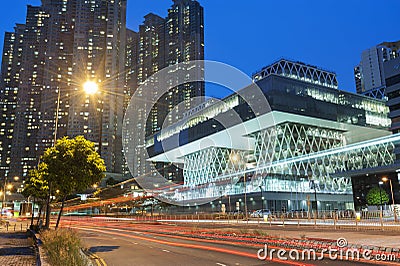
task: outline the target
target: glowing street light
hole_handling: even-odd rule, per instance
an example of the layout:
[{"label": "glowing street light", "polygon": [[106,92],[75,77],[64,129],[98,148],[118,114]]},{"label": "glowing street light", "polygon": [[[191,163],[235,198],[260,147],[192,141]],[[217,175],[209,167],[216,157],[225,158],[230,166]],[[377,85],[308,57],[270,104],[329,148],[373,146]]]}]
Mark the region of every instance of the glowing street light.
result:
[{"label": "glowing street light", "polygon": [[397,222],[398,218],[397,217],[397,213],[395,209],[394,195],[393,192],[392,183],[391,179],[387,178],[388,177],[384,177],[383,176],[382,181],[385,182],[389,181],[391,191],[392,201],[392,207],[394,215],[395,222]]},{"label": "glowing street light", "polygon": [[84,83],[83,87],[86,94],[91,95],[92,95],[98,92],[99,90],[98,84],[96,82],[92,81],[88,81]]},{"label": "glowing street light", "polygon": [[[86,94],[89,95],[93,95],[100,91],[99,86],[96,82],[92,81],[87,81],[83,84],[83,88]],[[99,144],[98,149],[100,157],[101,156],[102,144],[102,123],[103,116],[102,112],[103,108],[103,103],[104,102],[100,101],[100,123],[99,130],[100,128],[99,137]]]}]

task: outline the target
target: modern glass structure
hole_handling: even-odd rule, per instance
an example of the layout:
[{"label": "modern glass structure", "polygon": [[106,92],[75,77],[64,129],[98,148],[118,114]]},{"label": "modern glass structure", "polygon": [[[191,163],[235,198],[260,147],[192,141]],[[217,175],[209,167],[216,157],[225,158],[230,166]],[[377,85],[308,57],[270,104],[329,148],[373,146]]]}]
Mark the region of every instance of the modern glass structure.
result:
[{"label": "modern glass structure", "polygon": [[[389,110],[384,101],[344,91],[338,90],[335,73],[302,63],[281,59],[253,75],[253,84],[225,98],[221,101],[211,100],[185,113],[184,118],[146,139],[146,145],[151,161],[175,163],[183,165],[184,184],[158,189],[155,193],[164,197],[179,201],[184,205],[196,205],[201,199],[228,196],[243,204],[245,195],[252,199],[249,204],[260,205],[260,191],[263,192],[264,206],[277,211],[305,209],[316,193],[318,200],[318,209],[327,210],[353,208],[351,181],[349,177],[334,174],[363,168],[387,165],[394,163],[394,143],[399,140],[388,131],[391,122],[388,116]],[[270,106],[259,106],[259,97],[254,97],[260,88]]]}]

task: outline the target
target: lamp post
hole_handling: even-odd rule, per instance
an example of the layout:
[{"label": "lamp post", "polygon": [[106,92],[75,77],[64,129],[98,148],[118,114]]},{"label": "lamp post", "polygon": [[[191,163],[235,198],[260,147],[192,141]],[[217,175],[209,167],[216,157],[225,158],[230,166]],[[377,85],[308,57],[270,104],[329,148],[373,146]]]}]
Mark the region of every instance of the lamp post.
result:
[{"label": "lamp post", "polygon": [[185,209],[185,197],[186,196],[182,195],[182,201],[183,199],[182,204],[182,213],[184,213]]},{"label": "lamp post", "polygon": [[2,194],[3,192],[2,203],[2,210],[4,210],[4,206],[6,197],[6,188],[7,176],[5,176],[4,180],[3,189]]},{"label": "lamp post", "polygon": [[382,211],[382,207],[383,203],[381,202],[383,202],[382,197],[382,192],[381,188],[382,190],[381,186],[383,183],[383,181],[379,181],[378,185],[379,184],[380,199],[380,203],[381,209]]},{"label": "lamp post", "polygon": [[[93,95],[99,92],[100,91],[99,87],[97,83],[93,81],[86,81],[83,86],[84,90],[87,95]],[[103,101],[104,100],[100,99],[100,113],[99,132],[99,141],[98,152],[101,157],[102,145],[102,136],[103,110]]]},{"label": "lamp post", "polygon": [[261,185],[258,187],[260,188],[261,196],[261,209],[263,213],[264,206],[264,202],[262,201],[264,201],[263,194],[263,190]]},{"label": "lamp post", "polygon": [[310,180],[311,185],[311,189],[314,189],[314,198],[316,206],[316,217],[318,217],[318,204],[317,200],[316,185],[319,182],[316,180]]},{"label": "lamp post", "polygon": [[382,181],[385,182],[389,181],[391,193],[392,201],[392,208],[394,215],[394,219],[396,223],[398,219],[396,210],[395,209],[395,204],[393,190],[392,183],[391,179],[387,178],[388,177],[384,177],[383,176]]},{"label": "lamp post", "polygon": [[60,103],[60,99],[61,95],[60,94],[61,89],[59,87],[58,89],[57,100],[56,113],[55,122],[54,139],[54,146],[56,143],[57,139],[58,123],[59,115]]},{"label": "lamp post", "polygon": [[4,182],[4,184],[2,194],[3,198],[2,199],[2,208],[4,211],[5,207],[6,199],[7,189],[10,190],[11,190],[13,186],[12,184],[8,184],[7,186],[7,177],[6,175]]},{"label": "lamp post", "polygon": [[[58,88],[57,94],[56,113],[54,129],[54,133],[53,146],[55,146],[56,145],[58,129],[59,116],[60,104],[61,90],[62,89]],[[49,189],[48,193],[49,193],[47,200],[46,215],[46,220],[45,227],[48,228],[50,227],[50,215],[51,213],[50,208],[52,185],[50,181],[49,184]],[[33,208],[32,213],[34,210]]]},{"label": "lamp post", "polygon": [[248,215],[247,200],[247,191],[246,176],[247,175],[245,172],[244,177],[244,196],[245,212],[245,218],[247,222],[248,220]]}]

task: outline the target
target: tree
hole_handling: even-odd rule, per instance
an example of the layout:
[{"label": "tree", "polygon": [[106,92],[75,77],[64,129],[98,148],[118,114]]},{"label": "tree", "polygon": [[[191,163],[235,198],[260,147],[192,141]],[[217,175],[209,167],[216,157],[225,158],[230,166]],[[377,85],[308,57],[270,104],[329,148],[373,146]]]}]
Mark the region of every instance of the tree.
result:
[{"label": "tree", "polygon": [[106,185],[109,186],[114,186],[114,185],[118,184],[118,181],[113,178],[114,177],[109,177],[106,181]]},{"label": "tree", "polygon": [[381,188],[377,187],[374,187],[370,189],[366,196],[366,200],[369,206],[370,205],[378,205],[387,204],[389,201],[389,197],[386,191]]},{"label": "tree", "polygon": [[99,182],[104,176],[106,170],[103,159],[100,156],[95,150],[95,146],[93,142],[87,140],[82,136],[78,136],[73,139],[66,137],[59,139],[54,146],[47,149],[42,157],[42,161],[46,166],[46,175],[45,175],[49,185],[49,195],[47,205],[46,227],[49,227],[50,217],[50,198],[52,193],[56,191],[62,202],[56,225],[56,229],[58,227],[60,219],[64,206],[65,201],[67,196],[73,193],[83,191],[90,187],[94,184]]},{"label": "tree", "polygon": [[[49,188],[48,183],[46,179],[46,173],[47,167],[44,163],[40,163],[37,169],[33,169],[29,171],[28,175],[28,179],[25,184],[25,187],[22,193],[25,197],[33,197],[33,205],[31,217],[31,227],[33,226],[34,214],[34,206],[37,201],[41,201],[42,203],[48,198]],[[40,213],[43,205],[41,203]]]}]

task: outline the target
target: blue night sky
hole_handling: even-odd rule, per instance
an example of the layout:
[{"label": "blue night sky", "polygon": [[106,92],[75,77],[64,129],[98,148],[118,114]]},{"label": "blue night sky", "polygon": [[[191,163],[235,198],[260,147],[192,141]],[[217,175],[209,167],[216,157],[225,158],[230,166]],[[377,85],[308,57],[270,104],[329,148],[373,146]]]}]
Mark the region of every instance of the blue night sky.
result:
[{"label": "blue night sky", "polygon": [[[319,0],[297,1],[249,0],[245,1],[199,0],[205,10],[205,58],[226,63],[238,68],[249,75],[263,67],[282,57],[292,59],[335,71],[338,76],[340,90],[355,91],[353,76],[353,67],[358,63],[361,51],[384,41],[395,41],[400,39],[398,15],[400,8],[400,1],[396,0],[375,1],[369,0],[355,0],[323,1]],[[127,27],[136,31],[145,14],[152,12],[164,17],[173,2],[168,0],[128,0]],[[2,50],[4,32],[13,30],[14,23],[25,23],[26,4],[36,5],[40,4],[40,0],[17,0],[15,1],[2,1],[0,28],[0,49]],[[222,96],[226,91],[213,92],[207,91],[210,96]]]}]

